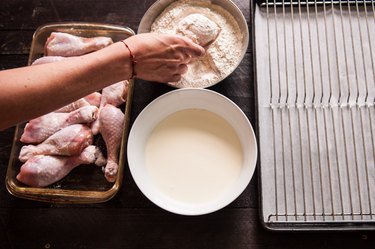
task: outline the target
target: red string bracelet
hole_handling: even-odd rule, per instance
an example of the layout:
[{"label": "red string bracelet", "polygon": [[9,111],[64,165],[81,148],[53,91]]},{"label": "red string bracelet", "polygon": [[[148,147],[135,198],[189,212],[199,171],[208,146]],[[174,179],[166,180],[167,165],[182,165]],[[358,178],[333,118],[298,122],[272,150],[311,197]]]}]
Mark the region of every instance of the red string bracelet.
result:
[{"label": "red string bracelet", "polygon": [[135,68],[136,63],[137,63],[134,56],[129,47],[125,42],[126,41],[122,40],[120,41],[125,45],[129,52],[130,56],[130,58],[132,66],[132,74],[130,79],[134,79],[136,77]]}]

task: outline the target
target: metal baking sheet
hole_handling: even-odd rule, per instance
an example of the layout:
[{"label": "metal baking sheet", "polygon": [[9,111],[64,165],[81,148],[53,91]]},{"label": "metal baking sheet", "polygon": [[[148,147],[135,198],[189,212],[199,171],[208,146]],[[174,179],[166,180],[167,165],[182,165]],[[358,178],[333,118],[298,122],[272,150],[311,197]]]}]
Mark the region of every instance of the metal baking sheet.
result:
[{"label": "metal baking sheet", "polygon": [[[16,126],[15,133],[6,178],[6,186],[9,192],[15,196],[22,198],[53,203],[93,203],[104,202],[112,198],[118,191],[122,183],[124,166],[126,162],[126,147],[130,123],[130,117],[134,82],[130,80],[126,104],[120,106],[125,116],[122,139],[119,151],[119,163],[118,176],[115,182],[111,183],[106,180],[100,168],[94,165],[90,165],[78,166],[64,178],[56,183],[44,188],[29,187],[19,182],[16,178],[22,164],[18,159],[19,151],[23,145],[19,140],[23,132],[25,124],[20,124]],[[43,25],[35,31],[32,42],[29,56],[28,65],[29,65],[38,58],[42,57],[44,52],[44,45],[51,32],[63,32],[85,37],[104,36],[111,37],[114,42],[125,39],[135,34],[133,31],[126,27],[92,23],[76,23],[68,22]],[[105,147],[104,141],[99,138],[94,141],[95,144]]]},{"label": "metal baking sheet", "polygon": [[375,19],[374,0],[368,1],[310,1],[306,2],[294,1],[263,1],[255,5],[254,23],[255,31],[258,119],[262,220],[265,227],[272,230],[346,230],[375,229],[375,91]]}]

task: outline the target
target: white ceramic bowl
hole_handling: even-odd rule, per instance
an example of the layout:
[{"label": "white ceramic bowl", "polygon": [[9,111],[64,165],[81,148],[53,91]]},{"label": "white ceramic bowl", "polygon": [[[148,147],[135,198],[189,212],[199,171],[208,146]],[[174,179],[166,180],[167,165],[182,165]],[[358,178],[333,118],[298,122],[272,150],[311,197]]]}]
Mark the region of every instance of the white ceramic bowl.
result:
[{"label": "white ceramic bowl", "polygon": [[[220,82],[230,75],[239,65],[243,59],[246,53],[249,43],[249,32],[247,22],[243,14],[236,4],[230,0],[206,0],[204,1],[221,7],[230,13],[234,18],[238,24],[242,35],[242,42],[241,53],[239,57],[237,62],[225,76],[220,78],[216,81],[213,81],[210,85],[206,85],[204,88],[212,86]],[[154,22],[165,9],[176,0],[158,0],[148,9],[142,18],[140,23],[138,29],[137,33],[147,33],[151,31],[151,27]],[[171,86],[175,86],[173,83]]]},{"label": "white ceramic bowl", "polygon": [[[205,89],[191,89],[187,88],[172,91],[161,96],[152,102],[139,114],[132,127],[129,136],[127,153],[130,170],[133,177],[137,185],[145,196],[155,204],[160,207],[166,210],[177,214],[188,215],[200,215],[210,213],[218,210],[226,206],[236,199],[245,189],[249,183],[253,175],[255,169],[257,158],[257,145],[255,136],[251,125],[246,116],[238,106],[226,97],[213,91]],[[154,128],[163,120],[168,116],[178,111],[193,108],[207,110],[221,117],[230,124],[237,134],[243,149],[243,164],[239,176],[235,182],[230,188],[217,198],[204,202],[196,204],[182,202],[171,198],[161,191],[153,182],[146,166],[145,157],[145,150],[148,139]]]}]

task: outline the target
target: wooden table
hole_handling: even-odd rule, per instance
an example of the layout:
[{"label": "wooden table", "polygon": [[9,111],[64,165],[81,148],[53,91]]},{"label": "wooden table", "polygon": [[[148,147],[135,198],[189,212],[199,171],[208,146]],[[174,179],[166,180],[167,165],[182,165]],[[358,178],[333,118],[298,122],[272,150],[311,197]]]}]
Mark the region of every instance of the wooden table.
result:
[{"label": "wooden table", "polygon": [[[375,248],[374,232],[298,233],[280,233],[270,232],[263,229],[259,220],[258,184],[256,172],[248,187],[241,196],[227,207],[212,214],[195,217],[186,217],[169,213],[153,205],[140,191],[135,184],[128,169],[126,168],[122,187],[115,197],[106,203],[85,205],[60,205],[36,202],[17,198],[9,194],[4,184],[0,184],[0,248],[107,248],[229,248],[233,249],[246,248]],[[0,70],[26,66],[33,32],[37,27],[46,23],[66,21],[97,22],[128,26],[136,31],[143,15],[154,1],[148,0],[97,0],[93,1],[85,0],[0,0]],[[249,44],[248,52],[237,70],[228,78],[211,89],[227,96],[241,107],[256,128],[252,51],[252,44]],[[163,85],[136,80],[131,120],[133,122],[142,109],[151,101],[162,94],[174,89]],[[14,131],[14,127],[0,132],[0,180],[4,182]],[[234,0],[245,16],[251,29],[251,13],[249,0]]]}]

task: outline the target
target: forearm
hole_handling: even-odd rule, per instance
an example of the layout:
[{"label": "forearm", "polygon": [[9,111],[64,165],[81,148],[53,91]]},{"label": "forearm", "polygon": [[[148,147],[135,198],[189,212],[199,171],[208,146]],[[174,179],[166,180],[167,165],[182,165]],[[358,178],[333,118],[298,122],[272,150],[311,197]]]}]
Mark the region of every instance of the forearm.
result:
[{"label": "forearm", "polygon": [[54,110],[95,91],[97,91],[109,85],[130,77],[132,69],[128,52],[122,43],[116,43],[111,46],[96,52],[64,61],[60,62],[8,70],[0,72],[0,114],[1,116],[0,129],[3,129],[13,124],[28,120]]},{"label": "forearm", "polygon": [[[0,130],[20,122],[28,120],[52,111],[102,88],[122,80],[128,79],[135,73],[137,77],[146,80],[162,82],[174,82],[181,79],[181,75],[187,71],[187,65],[192,58],[203,56],[205,52],[204,48],[183,37],[171,35],[163,35],[151,33],[132,36],[126,40],[127,49],[121,41],[98,51],[79,57],[70,58],[59,62],[4,71],[0,72]],[[130,50],[137,63],[133,66],[130,56]]]}]

